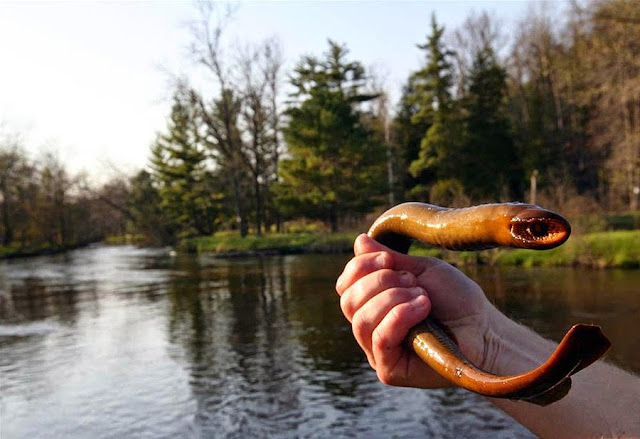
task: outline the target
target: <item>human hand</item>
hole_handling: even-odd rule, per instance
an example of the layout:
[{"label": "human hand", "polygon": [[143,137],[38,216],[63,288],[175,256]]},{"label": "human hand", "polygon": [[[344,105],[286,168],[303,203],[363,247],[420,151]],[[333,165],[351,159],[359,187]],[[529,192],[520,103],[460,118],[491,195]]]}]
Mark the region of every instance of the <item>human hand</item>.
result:
[{"label": "human hand", "polygon": [[354,335],[381,381],[391,385],[430,388],[442,387],[452,385],[426,365],[403,342],[409,329],[430,315],[446,325],[453,333],[462,352],[474,363],[482,367],[492,339],[490,335],[493,318],[497,312],[487,299],[478,285],[454,267],[438,259],[414,257],[393,251],[365,235],[360,235],[354,243],[355,256],[346,266],[336,284],[336,290],[341,297],[340,304],[345,317],[351,322]]},{"label": "human hand", "polygon": [[[362,234],[354,244],[355,256],[346,266],[336,285],[342,311],[351,323],[356,338],[381,381],[391,385],[427,388],[451,386],[449,382],[441,377],[405,346],[404,340],[410,328],[429,315],[446,325],[455,335],[459,348],[471,362],[488,372],[502,374],[521,373],[539,365],[558,346],[529,329],[510,320],[489,303],[479,286],[455,268],[438,259],[412,257],[393,251]],[[563,437],[640,437],[640,424],[637,414],[640,409],[640,380],[635,376],[600,361],[572,377],[572,390],[563,400],[545,407],[502,399],[488,399],[540,437],[557,437],[560,431]]]}]

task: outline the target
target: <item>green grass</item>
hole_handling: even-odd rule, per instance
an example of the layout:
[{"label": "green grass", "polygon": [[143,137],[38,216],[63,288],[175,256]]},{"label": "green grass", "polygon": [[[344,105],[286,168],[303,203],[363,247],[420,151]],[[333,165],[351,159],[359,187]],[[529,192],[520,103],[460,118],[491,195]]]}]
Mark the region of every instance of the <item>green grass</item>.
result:
[{"label": "green grass", "polygon": [[[478,252],[455,252],[414,244],[409,252],[413,255],[438,257],[458,265],[478,264],[507,265],[527,267],[538,266],[584,266],[606,268],[640,268],[640,230],[618,230],[612,231],[572,235],[569,241],[562,246],[548,251],[537,251],[521,249],[497,249]],[[193,238],[183,241],[177,250],[181,251],[201,253],[208,252],[225,255],[238,255],[256,253],[351,253],[357,233],[343,233],[303,232],[280,234],[273,233],[258,237],[250,235],[242,239],[237,232],[220,232],[213,236]],[[0,258],[28,256],[63,250],[44,247],[33,249],[0,246]],[[115,238],[112,243],[123,243]]]},{"label": "green grass", "polygon": [[200,253],[205,252],[212,252],[222,254],[230,254],[260,252],[298,253],[305,252],[332,253],[349,252],[353,247],[353,241],[357,235],[352,233],[319,233],[303,232],[282,234],[278,233],[264,235],[260,237],[252,235],[243,238],[236,232],[220,232],[213,236],[193,238],[184,241],[179,248],[187,251]]},{"label": "green grass", "polygon": [[[620,231],[602,232],[574,236],[561,247],[546,251],[537,251],[521,249],[497,249],[478,252],[455,252],[414,244],[410,252],[413,255],[438,257],[458,265],[479,264],[511,265],[527,267],[538,266],[577,266],[631,268],[640,268],[640,230],[618,230]],[[338,253],[351,251],[357,233],[341,233],[337,234],[304,232],[283,234],[270,234],[260,237],[251,235],[242,239],[237,233],[223,232],[210,237],[202,237],[186,240],[180,247],[181,251],[199,252],[210,252],[229,255],[264,252],[281,253]]]},{"label": "green grass", "polygon": [[124,235],[115,235],[106,237],[103,242],[108,245],[142,245],[145,241],[144,235],[140,234],[126,234]]},{"label": "green grass", "polygon": [[496,263],[502,265],[515,265],[528,267],[533,266],[580,266],[620,268],[640,268],[640,230],[620,230],[618,231],[592,233],[579,236],[575,236],[562,246],[548,251],[533,251],[520,249],[514,250],[501,250],[496,259]]}]

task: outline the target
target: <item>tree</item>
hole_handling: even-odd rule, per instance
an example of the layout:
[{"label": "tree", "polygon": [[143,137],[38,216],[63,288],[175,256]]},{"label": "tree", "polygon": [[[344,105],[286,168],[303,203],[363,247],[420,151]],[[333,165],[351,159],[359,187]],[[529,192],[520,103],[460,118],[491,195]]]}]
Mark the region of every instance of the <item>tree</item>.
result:
[{"label": "tree", "polygon": [[34,184],[36,170],[27,158],[18,139],[4,136],[0,140],[0,229],[2,236],[0,243],[6,246],[12,244],[17,238],[24,242],[29,239],[30,212],[37,198],[37,189]]},{"label": "tree", "polygon": [[496,55],[504,46],[505,40],[504,36],[501,32],[501,24],[496,17],[484,11],[477,13],[472,11],[461,26],[453,32],[451,44],[454,49],[453,56],[455,60],[457,81],[456,90],[456,95],[460,98],[465,96],[468,88],[469,76],[478,53],[485,48],[491,48]]},{"label": "tree", "polygon": [[524,176],[528,176],[539,172],[541,182],[549,187],[554,183],[556,187],[564,186],[567,192],[571,191],[577,176],[578,168],[575,164],[576,151],[580,148],[580,125],[572,122],[579,110],[572,104],[571,93],[577,86],[570,76],[564,74],[569,71],[563,63],[567,56],[561,34],[545,12],[532,9],[520,23],[509,61],[510,77],[509,88],[511,123],[514,134],[514,143],[521,159]]},{"label": "tree", "polygon": [[363,93],[366,80],[365,72],[360,62],[346,60],[348,50],[343,46],[329,40],[329,49],[322,60],[312,56],[305,56],[295,68],[291,81],[295,91],[292,97],[297,99],[287,111],[289,123],[284,132],[289,151],[289,157],[283,161],[280,167],[282,182],[277,189],[280,205],[290,213],[326,220],[336,232],[341,217],[364,213],[380,202],[379,198],[384,190],[384,175],[385,153],[383,146],[373,140],[371,132],[362,122],[361,104],[376,99],[375,95]]},{"label": "tree", "polygon": [[640,185],[640,15],[637,2],[630,0],[596,0],[591,3],[587,15],[589,26],[582,25],[580,29],[588,30],[575,33],[575,44],[578,48],[578,55],[583,64],[582,75],[585,86],[581,91],[580,96],[590,109],[588,125],[591,147],[606,153],[606,177],[609,189],[610,207],[620,208],[625,205],[632,210],[638,209]]},{"label": "tree", "polygon": [[506,72],[498,63],[492,48],[487,45],[477,51],[469,76],[469,86],[462,103],[465,126],[464,153],[461,168],[460,178],[468,195],[478,200],[510,199],[512,195],[520,195],[522,177],[516,152],[514,148],[509,122],[505,110]]},{"label": "tree", "polygon": [[171,113],[167,134],[159,135],[153,148],[151,161],[154,179],[158,187],[162,209],[168,221],[179,233],[181,237],[212,234],[220,220],[219,216],[221,196],[213,184],[213,177],[208,167],[208,158],[196,118],[195,111],[191,103],[184,95],[184,91],[178,91],[174,96],[174,102]]},{"label": "tree", "polygon": [[203,95],[195,90],[191,89],[191,101],[199,108],[199,116],[206,129],[205,138],[214,159],[231,185],[237,218],[242,238],[248,234],[247,195],[244,180],[246,175],[245,162],[242,156],[242,140],[238,124],[242,106],[241,96],[233,83],[234,75],[231,69],[225,66],[221,40],[224,26],[231,12],[227,9],[227,15],[214,24],[213,19],[215,10],[213,2],[202,2],[198,4],[200,9],[200,19],[193,27],[193,42],[191,46],[192,54],[197,63],[204,67],[214,81],[215,97],[211,100],[206,100]]},{"label": "tree", "polygon": [[55,154],[47,153],[39,170],[40,190],[40,196],[38,212],[38,229],[42,232],[45,242],[55,247],[71,244],[70,235],[71,225],[69,219],[69,207],[72,201],[69,197],[70,191],[76,184],[76,179],[69,175],[63,164],[59,160]]},{"label": "tree", "polygon": [[103,238],[122,224],[117,224],[119,216],[97,215],[102,204],[97,196],[80,185],[81,176],[70,175],[54,153],[46,153],[38,160],[32,160],[25,153],[22,142],[18,136],[8,136],[0,133],[0,245],[14,247],[20,251],[32,252],[43,248],[52,249],[61,249],[96,241]]},{"label": "tree", "polygon": [[255,213],[254,217],[256,234],[261,235],[265,218],[265,204],[271,184],[275,181],[277,173],[277,166],[281,151],[279,139],[279,122],[280,112],[277,100],[279,78],[282,62],[278,42],[270,39],[257,49],[241,55],[240,66],[242,74],[241,88],[243,96],[240,120],[243,134],[242,143],[242,156],[244,165],[248,169],[252,183]]},{"label": "tree", "polygon": [[428,125],[428,129],[422,138],[418,155],[410,164],[409,170],[415,178],[420,178],[423,185],[432,185],[435,180],[443,180],[456,179],[458,175],[458,166],[460,162],[461,137],[462,131],[461,120],[456,101],[453,98],[451,90],[453,85],[453,67],[450,60],[453,53],[445,48],[442,40],[445,28],[438,26],[435,15],[431,16],[431,33],[428,37],[426,43],[418,46],[421,50],[425,51],[426,62],[424,67],[411,75],[412,88],[414,93],[408,102],[417,107],[417,111],[413,114],[412,123]]},{"label": "tree", "polygon": [[126,208],[130,214],[132,223],[130,227],[136,233],[144,234],[144,241],[148,244],[160,245],[174,242],[179,232],[175,223],[169,220],[161,205],[162,201],[160,194],[153,177],[151,173],[145,170],[141,170],[130,179],[130,185],[129,196]]},{"label": "tree", "polygon": [[409,171],[409,164],[418,158],[420,150],[422,139],[430,126],[432,122],[423,117],[416,116],[421,109],[416,98],[416,89],[413,74],[403,87],[402,94],[398,105],[398,109],[392,125],[392,141],[398,151],[396,159],[401,167],[401,180],[404,196],[408,196],[408,192],[413,189],[414,193],[420,182],[429,182],[433,180],[433,173],[428,174],[427,170],[423,170],[417,179]]},{"label": "tree", "polygon": [[281,72],[282,60],[278,41],[274,39],[267,40],[257,48],[236,51],[241,55],[236,59],[225,57],[222,34],[230,14],[214,21],[216,9],[212,2],[204,2],[200,5],[200,19],[193,28],[192,54],[199,65],[204,67],[214,86],[210,96],[192,89],[191,93],[192,99],[199,109],[199,117],[204,128],[205,139],[218,168],[229,182],[241,236],[248,235],[252,211],[256,233],[261,234],[264,228],[269,190],[277,175],[277,163],[282,150],[279,131],[280,117],[277,96]]}]

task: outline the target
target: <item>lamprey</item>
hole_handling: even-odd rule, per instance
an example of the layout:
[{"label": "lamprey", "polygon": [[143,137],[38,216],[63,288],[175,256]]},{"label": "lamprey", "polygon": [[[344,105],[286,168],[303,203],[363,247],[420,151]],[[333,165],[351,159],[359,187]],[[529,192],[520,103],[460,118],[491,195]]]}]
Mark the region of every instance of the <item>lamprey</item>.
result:
[{"label": "lamprey", "polygon": [[[478,250],[499,247],[511,247],[533,249],[550,249],[562,244],[568,239],[571,231],[569,223],[560,215],[534,205],[517,203],[488,204],[459,209],[442,207],[420,203],[404,203],[389,209],[376,220],[368,232],[369,236],[396,251],[407,253],[413,240],[453,250]],[[597,325],[577,324],[572,327],[546,362],[531,371],[522,374],[498,376],[482,370],[470,362],[459,349],[444,325],[428,316],[424,321],[413,328],[408,335],[407,342],[424,362],[449,381],[471,391],[485,396],[526,401],[544,406],[563,398],[571,388],[571,376],[601,358],[612,345]]]}]

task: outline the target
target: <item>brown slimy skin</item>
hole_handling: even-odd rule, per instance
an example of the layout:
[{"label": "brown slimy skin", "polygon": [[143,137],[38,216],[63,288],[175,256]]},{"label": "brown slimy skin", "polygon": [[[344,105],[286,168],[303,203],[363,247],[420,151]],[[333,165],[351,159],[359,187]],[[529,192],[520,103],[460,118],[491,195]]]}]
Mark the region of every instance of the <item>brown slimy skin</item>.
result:
[{"label": "brown slimy skin", "polygon": [[[454,250],[478,250],[502,246],[533,249],[550,249],[562,244],[568,239],[571,230],[568,222],[558,214],[533,205],[517,203],[490,204],[458,209],[452,209],[420,203],[404,203],[390,209],[377,219],[368,232],[369,236],[392,249],[403,253],[407,252],[413,240]],[[499,376],[483,371],[471,363],[458,348],[441,323],[429,317],[410,331],[406,341],[424,362],[452,383],[485,396],[527,401],[540,405],[547,405],[560,399],[569,392],[571,385],[570,376],[602,357],[610,347],[610,343],[598,326],[583,324],[574,325],[547,361],[537,368],[523,374]]]},{"label": "brown slimy skin", "polygon": [[533,205],[516,203],[490,204],[458,209],[447,208],[421,203],[404,203],[391,208],[378,218],[369,230],[369,236],[394,249],[406,253],[412,240],[418,240],[425,243],[453,250],[479,250],[501,246],[534,249],[550,249],[563,243],[568,239],[571,229],[569,223],[560,215]]}]

